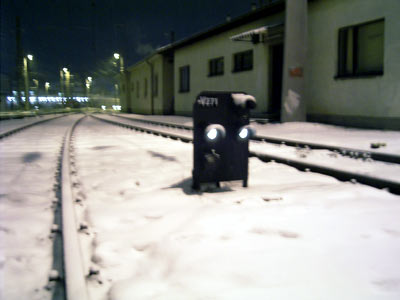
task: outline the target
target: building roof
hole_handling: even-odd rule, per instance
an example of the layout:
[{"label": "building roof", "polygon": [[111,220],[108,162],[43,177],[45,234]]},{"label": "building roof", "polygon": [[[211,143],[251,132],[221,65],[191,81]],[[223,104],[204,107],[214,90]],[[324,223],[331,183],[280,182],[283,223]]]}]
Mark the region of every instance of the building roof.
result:
[{"label": "building roof", "polygon": [[194,43],[224,32],[237,27],[248,23],[282,11],[285,9],[285,0],[275,0],[257,9],[251,11],[245,14],[235,18],[231,20],[210,28],[206,30],[195,34],[191,36],[178,41],[159,48],[157,50],[158,53],[167,53],[173,50],[175,50]]},{"label": "building roof", "polygon": [[206,39],[210,37],[224,32],[237,27],[248,23],[265,17],[271,15],[281,12],[285,9],[285,0],[269,0],[268,4],[266,4],[261,7],[256,9],[218,25],[217,25],[206,30],[170,44],[163,46],[159,48],[154,52],[132,65],[126,68],[127,70],[132,69],[142,63],[151,58],[157,54],[171,54],[175,50],[197,42]]}]

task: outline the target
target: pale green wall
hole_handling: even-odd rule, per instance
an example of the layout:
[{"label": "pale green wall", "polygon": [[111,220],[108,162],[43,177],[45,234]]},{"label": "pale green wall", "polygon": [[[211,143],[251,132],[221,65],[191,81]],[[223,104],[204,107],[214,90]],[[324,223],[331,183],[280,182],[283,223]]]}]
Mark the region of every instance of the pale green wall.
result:
[{"label": "pale green wall", "polygon": [[171,59],[164,57],[162,79],[160,76],[158,81],[162,82],[162,88],[164,108],[164,114],[173,114],[174,112],[174,66],[172,57]]},{"label": "pale green wall", "polygon": [[[256,112],[265,112],[268,106],[269,90],[269,45],[262,43],[254,44],[250,42],[234,42],[230,40],[231,36],[272,23],[276,23],[283,22],[284,17],[282,13],[247,24],[179,49],[175,50],[174,63],[175,113],[180,114],[190,115],[192,111],[192,106],[196,97],[201,91],[208,90],[213,90],[242,91],[250,94],[256,97],[258,104]],[[239,52],[244,51],[253,49],[253,69],[248,71],[233,73],[233,54]],[[179,68],[186,65],[190,65],[190,91],[186,93],[179,93]],[[224,56],[224,75],[218,76],[208,77],[208,69],[209,59]]]},{"label": "pale green wall", "polygon": [[118,92],[122,109],[122,111],[127,112],[127,104],[126,89],[122,90],[122,85],[126,86],[126,83],[123,82],[124,78],[123,78],[120,73],[117,78],[118,82]]},{"label": "pale green wall", "polygon": [[[130,83],[129,88],[131,89],[130,96],[130,101],[132,109],[132,112],[137,113],[146,114],[150,113],[151,109],[150,88],[150,68],[144,61],[129,69],[130,73]],[[147,79],[147,95],[145,98],[145,90],[144,92],[145,84],[145,79]],[[137,82],[139,82],[139,94],[137,94]]]},{"label": "pale green wall", "polygon": [[[163,102],[162,85],[162,81],[160,80],[162,75],[163,69],[163,63],[162,56],[160,55],[156,55],[149,59],[149,61],[153,66],[153,76],[158,75],[158,92],[157,96],[153,96],[154,106],[154,113],[157,114],[162,114],[163,112]],[[150,98],[150,75],[148,79],[149,81],[149,101],[151,101]],[[150,108],[150,112],[151,114],[151,110]],[[148,68],[150,68],[149,65]]]},{"label": "pale green wall", "polygon": [[[378,118],[400,118],[400,0],[337,0],[309,2],[308,18],[308,62],[306,70],[306,83],[307,113],[312,114],[371,117]],[[375,20],[385,17],[384,42],[384,76],[364,78],[338,79],[333,78],[337,75],[338,53],[338,32],[340,28]]]},{"label": "pale green wall", "polygon": [[[153,76],[158,75],[158,95],[153,95],[154,111],[155,114],[163,114],[168,113],[171,111],[170,107],[172,102],[173,94],[173,75],[172,62],[168,62],[167,58],[160,54],[156,54],[147,59],[148,63],[144,60],[133,66],[128,69],[130,76],[129,84],[130,92],[130,101],[133,113],[151,114],[151,91],[152,87],[151,76],[151,68],[149,64],[153,65]],[[145,81],[147,78],[147,94],[145,97]],[[137,82],[139,82],[139,96],[137,96]]]}]

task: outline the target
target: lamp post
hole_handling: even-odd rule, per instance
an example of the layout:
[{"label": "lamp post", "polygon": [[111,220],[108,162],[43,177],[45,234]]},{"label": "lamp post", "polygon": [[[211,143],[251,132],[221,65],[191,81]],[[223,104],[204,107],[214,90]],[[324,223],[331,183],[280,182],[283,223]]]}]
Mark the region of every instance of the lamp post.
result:
[{"label": "lamp post", "polygon": [[33,55],[29,54],[27,56],[23,57],[23,71],[24,75],[25,99],[25,105],[24,103],[25,110],[29,110],[30,109],[29,94],[29,83],[28,64],[28,60],[31,61],[33,60]]},{"label": "lamp post", "polygon": [[67,104],[69,102],[70,98],[70,76],[71,78],[70,71],[69,72],[68,68],[65,67],[64,66],[63,71],[65,74],[65,92],[67,100]]},{"label": "lamp post", "polygon": [[128,77],[129,73],[124,70],[124,63],[122,55],[118,53],[114,53],[114,58],[120,62],[121,83],[121,89],[122,93],[120,92],[124,101],[122,101],[122,99],[120,99],[122,103],[119,105],[123,105],[127,112],[131,112],[130,104],[129,101],[130,97],[129,92],[130,94],[130,89],[128,88],[128,84],[129,80]]},{"label": "lamp post", "polygon": [[50,84],[49,82],[45,82],[45,86],[46,96],[48,97],[49,96],[49,92]]},{"label": "lamp post", "polygon": [[114,53],[114,57],[117,61],[118,59],[120,63],[120,72],[123,73],[124,71],[124,63],[122,55],[121,55],[118,53]]},{"label": "lamp post", "polygon": [[86,87],[86,97],[88,98],[87,100],[87,104],[89,100],[90,90],[92,82],[92,77],[88,76],[90,77],[87,77],[85,81]]},{"label": "lamp post", "polygon": [[39,81],[36,79],[32,79],[33,83],[34,81],[35,87],[36,104],[39,105]]}]

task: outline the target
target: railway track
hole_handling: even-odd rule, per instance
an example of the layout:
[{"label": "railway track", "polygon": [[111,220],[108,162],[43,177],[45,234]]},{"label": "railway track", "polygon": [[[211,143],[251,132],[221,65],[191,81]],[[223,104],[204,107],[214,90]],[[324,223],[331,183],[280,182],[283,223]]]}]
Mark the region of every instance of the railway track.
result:
[{"label": "railway track", "polygon": [[62,117],[66,116],[66,114],[62,114],[64,115],[60,115],[44,119],[40,120],[30,123],[19,126],[13,128],[0,133],[0,139],[2,139],[16,133],[29,128],[36,125],[42,124],[46,122],[58,119]]},{"label": "railway track", "polygon": [[72,138],[74,130],[79,123],[85,116],[76,121],[67,132],[65,136],[62,148],[62,154],[60,163],[61,177],[61,214],[62,234],[64,266],[64,272],[63,276],[66,294],[65,299],[70,300],[77,299],[86,300],[90,299],[89,296],[86,282],[89,271],[84,262],[83,251],[79,235],[81,228],[77,219],[76,204],[74,192],[74,187],[77,183],[73,181],[72,177],[76,172],[73,157],[73,153]]},{"label": "railway track", "polygon": [[[23,238],[27,243],[21,249],[19,254],[15,254],[6,249],[3,255],[10,256],[17,255],[19,261],[24,262],[21,266],[27,269],[26,274],[18,274],[18,280],[21,280],[20,284],[24,285],[25,278],[32,277],[32,269],[38,277],[30,286],[21,288],[11,287],[6,281],[9,291],[5,295],[14,299],[14,294],[20,298],[31,297],[31,288],[35,288],[35,293],[43,293],[42,298],[47,298],[46,293],[50,293],[52,299],[88,299],[85,284],[86,276],[81,257],[81,248],[79,244],[75,206],[74,186],[76,182],[71,178],[74,172],[71,140],[74,129],[85,116],[79,117],[78,115],[62,118],[64,115],[37,121],[14,128],[3,133],[2,138],[13,135],[19,131],[20,135],[2,141],[1,147],[2,171],[8,176],[2,176],[1,187],[4,213],[15,210],[14,206],[18,208],[18,214],[14,217],[10,216],[12,222],[3,222],[4,218],[0,218],[0,229],[7,233],[16,231],[19,226],[27,227],[28,232]],[[22,239],[14,234],[4,239],[12,245]],[[48,283],[42,291],[38,285],[48,273]],[[35,256],[44,266],[37,269],[30,267],[31,262],[36,264]],[[15,274],[8,271],[4,274],[13,281]],[[42,124],[49,121],[57,122],[56,126],[47,126]],[[38,255],[37,240],[44,244]],[[42,237],[48,229],[50,233],[50,240]],[[40,219],[40,227],[34,225]],[[53,189],[50,188],[55,178]],[[46,266],[48,260],[50,271]],[[20,207],[20,203],[28,203]],[[59,146],[60,152],[56,151]],[[27,246],[27,250],[22,249]]]},{"label": "railway track", "polygon": [[[312,149],[321,149],[336,152],[344,156],[349,156],[355,158],[369,158],[378,161],[400,164],[400,155],[391,154],[387,153],[382,153],[346,147],[342,147],[322,144],[299,141],[295,140],[257,135],[253,137],[252,136],[251,140],[256,141],[288,146],[305,148]],[[185,130],[192,131],[193,127],[189,125],[175,124],[167,122],[163,122],[150,120],[145,120],[137,118],[133,118],[117,115],[119,114],[111,114],[114,116],[125,119],[152,125],[160,126],[170,128],[184,129]]]},{"label": "railway track", "polygon": [[[75,163],[74,130],[85,117],[70,117],[77,120],[72,124],[69,119],[61,122],[65,124],[69,122],[67,131],[64,136],[59,157],[58,180],[58,199],[54,217],[53,236],[59,236],[60,248],[53,251],[54,261],[61,260],[52,270],[49,279],[52,283],[53,299],[90,299],[92,290],[88,289],[91,278],[95,280],[96,270],[90,266],[88,246],[92,243],[90,233],[84,226],[82,215],[85,203],[79,196],[79,180]],[[307,170],[330,175],[343,180],[353,180],[380,188],[386,188],[395,194],[399,194],[399,184],[394,182],[392,187],[388,181],[380,181],[375,178],[368,178],[366,176],[356,177],[360,174],[345,174],[339,170],[328,170],[320,166],[303,163],[274,156],[268,156],[264,154],[252,152],[251,155],[265,161],[274,161],[291,165],[301,170]],[[115,117],[92,115],[93,118],[116,125],[180,141],[187,143],[192,143],[191,131],[187,129],[171,128],[167,130],[151,128],[154,124],[150,126],[140,126],[136,124],[129,124],[128,119],[125,123]],[[152,153],[158,157],[164,157],[158,153]],[[6,139],[7,142],[14,139]],[[59,288],[54,288],[55,284]],[[59,137],[63,136],[59,133]]]},{"label": "railway track", "polygon": [[[273,161],[291,166],[302,171],[319,173],[337,178],[338,180],[356,182],[381,189],[386,189],[392,193],[396,194],[400,194],[400,183],[392,179],[380,178],[334,167],[325,166],[296,159],[286,158],[283,156],[250,151],[250,156],[259,158],[263,161],[268,162]],[[116,125],[169,138],[186,142],[192,142],[191,132],[192,126],[174,124],[162,122],[127,118],[128,117],[104,116],[102,117],[91,115],[100,120]],[[288,146],[307,147],[310,149],[323,149],[344,155],[350,155],[353,157],[371,158],[377,161],[389,162],[396,165],[400,163],[400,156],[389,154],[376,153],[355,149],[328,146],[316,144],[303,143],[280,139],[273,139],[275,144],[284,144]],[[263,137],[256,137],[254,140],[258,142],[268,142],[269,138]],[[154,128],[154,126],[169,128],[169,130],[162,130]],[[148,126],[138,125],[141,123]],[[174,131],[170,131],[171,127]]]}]

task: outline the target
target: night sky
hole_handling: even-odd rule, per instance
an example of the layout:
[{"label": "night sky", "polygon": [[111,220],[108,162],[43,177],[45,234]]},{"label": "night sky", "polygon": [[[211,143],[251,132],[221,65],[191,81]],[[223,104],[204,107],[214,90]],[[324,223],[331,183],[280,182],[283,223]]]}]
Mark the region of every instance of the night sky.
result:
[{"label": "night sky", "polygon": [[52,81],[58,81],[59,71],[63,66],[69,68],[71,72],[83,78],[98,73],[103,69],[112,68],[112,56],[115,51],[123,54],[127,66],[131,65],[150,53],[155,49],[170,42],[170,32],[175,31],[175,41],[224,22],[228,14],[233,18],[249,11],[253,2],[258,4],[265,1],[241,0],[83,0],[1,0],[1,73],[14,78],[16,70],[16,35],[15,22],[16,16],[20,16],[22,31],[22,43],[25,54],[34,54],[32,69],[41,80]]}]

